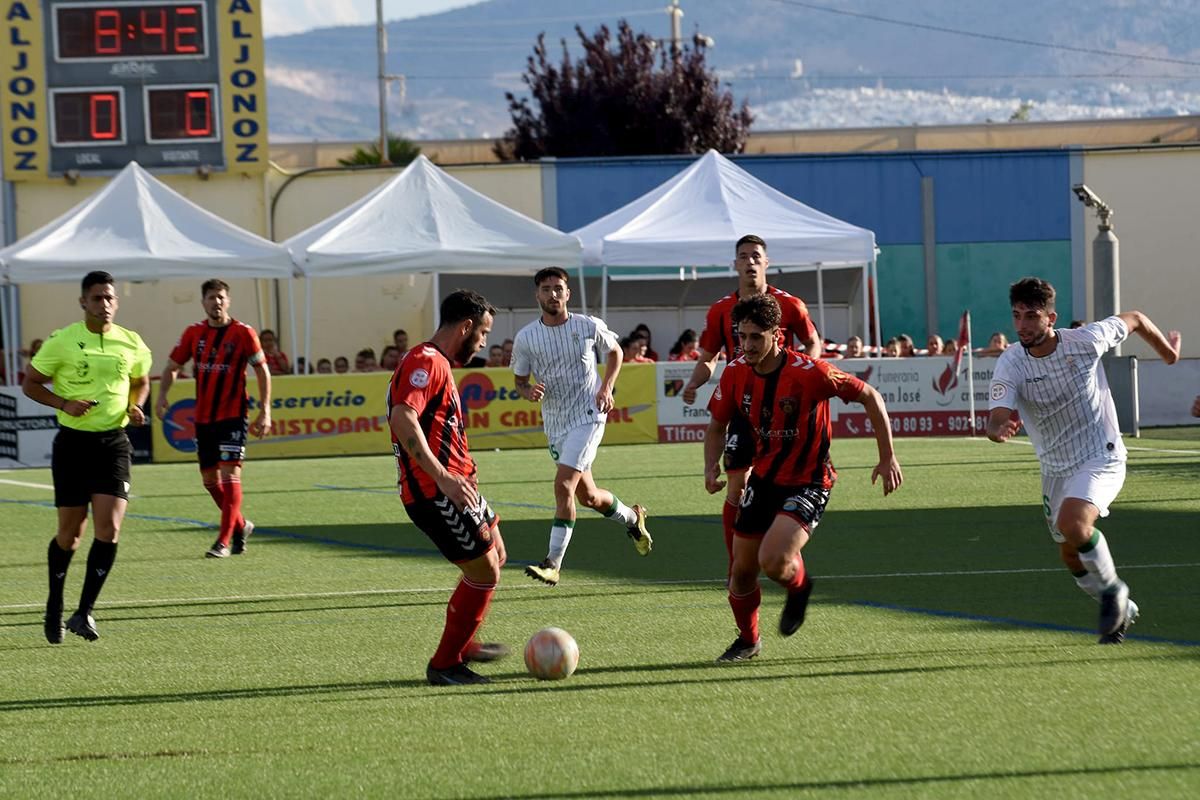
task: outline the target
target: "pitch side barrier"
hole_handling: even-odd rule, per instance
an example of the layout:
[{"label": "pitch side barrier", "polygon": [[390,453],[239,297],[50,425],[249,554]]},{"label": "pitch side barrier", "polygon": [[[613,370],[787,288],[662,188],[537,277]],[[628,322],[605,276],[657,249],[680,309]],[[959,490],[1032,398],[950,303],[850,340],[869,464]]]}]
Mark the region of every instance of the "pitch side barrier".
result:
[{"label": "pitch side barrier", "polygon": [[[277,377],[273,379],[272,428],[267,438],[249,441],[251,457],[266,458],[391,453],[386,413],[387,372]],[[895,436],[946,436],[982,434],[987,419],[987,394],[996,358],[974,359],[975,416],[972,421],[966,361],[955,371],[952,357],[837,360],[835,366],[859,377],[879,390],[887,404]],[[691,362],[623,365],[615,391],[616,408],[610,414],[604,443],[701,442],[709,421],[707,405],[724,365],[719,363],[713,380],[699,391],[695,405],[684,405],[681,395],[695,365]],[[461,408],[473,449],[545,448],[539,404],[527,402],[515,393],[511,370],[505,368],[455,369]],[[180,379],[171,388],[166,419],[152,421],[153,460],[159,463],[194,460],[194,381]],[[1124,431],[1136,433],[1136,358],[1115,359],[1107,366]],[[871,424],[861,406],[834,400],[830,404],[835,437],[872,436]],[[25,424],[0,422],[0,432]],[[251,401],[251,415],[257,412],[256,401]],[[49,455],[44,443],[36,449]]]}]

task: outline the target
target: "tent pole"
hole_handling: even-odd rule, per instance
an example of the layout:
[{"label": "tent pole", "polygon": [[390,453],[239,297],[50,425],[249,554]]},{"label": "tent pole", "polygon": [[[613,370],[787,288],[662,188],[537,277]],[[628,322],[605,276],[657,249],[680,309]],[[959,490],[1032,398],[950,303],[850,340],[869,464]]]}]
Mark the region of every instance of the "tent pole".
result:
[{"label": "tent pole", "polygon": [[312,323],[312,279],[306,276],[305,281],[305,335],[304,339],[305,361],[306,367],[310,363],[311,355]]},{"label": "tent pole", "polygon": [[[825,306],[823,284],[823,276],[822,267],[820,263],[817,264],[817,279],[818,309],[820,325],[820,330],[817,337],[822,340],[827,334],[825,314]],[[820,343],[823,351],[823,342]]]},{"label": "tent pole", "polygon": [[14,385],[15,374],[11,365],[11,353],[13,349],[11,342],[11,316],[9,312],[9,286],[0,287],[0,316],[3,320],[3,338],[5,378],[4,385],[9,386]]},{"label": "tent pole", "polygon": [[608,270],[607,265],[602,266],[601,281],[601,318],[607,322],[608,312]]},{"label": "tent pole", "polygon": [[584,265],[581,262],[579,269],[580,303],[581,313],[586,315],[587,313],[586,277]]},{"label": "tent pole", "polygon": [[864,343],[868,341],[870,328],[869,316],[870,310],[869,293],[869,265],[864,263],[862,267],[861,281],[862,283],[861,297],[862,307],[862,338]]},{"label": "tent pole", "polygon": [[[288,300],[289,308],[290,338],[293,348],[298,344],[294,290],[294,277],[289,277],[288,282]],[[306,374],[311,363],[310,358],[312,354],[305,352],[305,366]]]},{"label": "tent pole", "polygon": [[879,282],[877,264],[877,258],[873,258],[871,264],[871,271],[873,276],[873,280],[872,284],[873,288],[874,306],[875,344],[879,350],[876,355],[878,356],[882,349],[883,333],[881,327],[879,301]]},{"label": "tent pole", "polygon": [[14,285],[9,285],[6,292],[7,298],[6,322],[8,329],[6,355],[10,363],[6,369],[8,385],[13,386],[18,386],[17,376],[20,368],[20,358],[21,342],[18,319],[19,308],[18,287]]}]

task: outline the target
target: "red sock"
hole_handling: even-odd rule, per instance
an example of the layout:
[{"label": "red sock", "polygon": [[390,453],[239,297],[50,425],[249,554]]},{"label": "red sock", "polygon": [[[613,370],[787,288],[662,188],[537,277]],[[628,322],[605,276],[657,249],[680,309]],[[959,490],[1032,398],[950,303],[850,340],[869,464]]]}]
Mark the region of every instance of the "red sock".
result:
[{"label": "red sock", "polygon": [[223,496],[220,532],[217,540],[223,544],[228,545],[235,529],[242,521],[241,511],[242,493],[241,478],[230,476],[221,480],[221,488]]},{"label": "red sock", "polygon": [[213,482],[204,482],[204,487],[210,494],[217,505],[218,509],[222,509],[224,503],[223,496],[223,491],[219,482],[214,480]]},{"label": "red sock", "polygon": [[739,637],[745,642],[750,643],[757,642],[759,638],[758,619],[758,613],[761,602],[761,590],[757,583],[752,592],[742,595],[736,595],[730,592],[728,598],[739,632]]},{"label": "red sock", "polygon": [[433,669],[447,669],[461,663],[464,650],[472,641],[485,617],[495,590],[495,585],[483,585],[471,583],[464,577],[460,581],[447,606],[446,623],[439,645],[431,661]]},{"label": "red sock", "polygon": [[732,554],[734,534],[734,524],[736,520],[738,512],[738,506],[727,502],[723,505],[722,516],[722,521],[724,533],[725,543],[730,562],[732,562]]},{"label": "red sock", "polygon": [[797,590],[802,586],[806,578],[806,570],[802,555],[798,553],[794,562],[796,566],[796,573],[790,581],[779,581],[777,582],[790,592]]}]

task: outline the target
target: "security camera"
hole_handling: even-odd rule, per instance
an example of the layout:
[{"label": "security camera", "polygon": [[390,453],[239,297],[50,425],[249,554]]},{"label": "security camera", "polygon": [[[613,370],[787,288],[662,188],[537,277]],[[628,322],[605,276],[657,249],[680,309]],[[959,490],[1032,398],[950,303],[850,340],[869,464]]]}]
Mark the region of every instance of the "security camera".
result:
[{"label": "security camera", "polygon": [[1076,184],[1071,188],[1081,202],[1088,207],[1106,207],[1102,200],[1085,184]]}]

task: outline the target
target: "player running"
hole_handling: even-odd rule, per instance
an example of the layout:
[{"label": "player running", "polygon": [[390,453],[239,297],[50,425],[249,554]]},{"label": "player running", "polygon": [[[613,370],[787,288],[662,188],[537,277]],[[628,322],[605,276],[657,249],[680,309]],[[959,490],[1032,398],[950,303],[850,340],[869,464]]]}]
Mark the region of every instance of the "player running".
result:
[{"label": "player running", "polygon": [[[712,305],[707,313],[705,328],[700,339],[700,357],[682,394],[683,402],[690,405],[695,402],[697,390],[711,379],[722,350],[730,361],[741,353],[738,331],[732,319],[732,311],[739,300],[754,296],[771,295],[781,308],[780,344],[790,349],[794,340],[800,343],[803,352],[815,359],[821,355],[822,344],[803,300],[766,284],[766,275],[769,264],[766,241],[755,235],[745,235],[736,242],[734,266],[739,276],[738,288]],[[734,523],[753,458],[754,444],[750,431],[736,416],[729,425],[724,454],[724,466],[728,479],[722,517],[726,547],[731,559],[734,530]]]},{"label": "player running", "polygon": [[[243,490],[241,480],[242,464],[245,458],[247,431],[260,439],[270,430],[271,379],[264,352],[254,328],[230,317],[230,286],[221,280],[211,278],[202,284],[202,303],[207,319],[187,327],[170,355],[161,377],[156,413],[161,421],[168,411],[168,392],[182,368],[189,360],[194,361],[196,378],[195,435],[198,461],[203,484],[220,510],[220,525],[217,539],[204,555],[211,559],[243,554],[254,525],[242,515]],[[259,410],[253,422],[248,425],[249,402],[246,390],[246,370],[248,365],[254,370],[259,390]]]},{"label": "player running", "polygon": [[469,452],[459,393],[451,371],[451,360],[464,365],[485,345],[496,311],[479,293],[458,289],[443,300],[440,311],[441,324],[430,340],[408,351],[393,374],[388,389],[387,410],[401,498],[410,519],[432,540],[444,556],[463,572],[447,606],[446,621],[440,642],[426,669],[426,678],[431,685],[483,684],[490,680],[467,667],[467,661],[491,661],[509,654],[506,645],[476,642],[474,637],[486,617],[506,556],[495,512],[478,491],[477,467]]},{"label": "player running", "polygon": [[[535,274],[536,299],[542,311],[540,318],[523,327],[514,340],[512,363],[516,390],[525,400],[542,403],[542,416],[550,454],[558,466],[554,484],[556,507],[547,558],[539,564],[526,567],[526,575],[552,586],[558,584],[562,562],[576,522],[576,500],[624,527],[640,556],[649,555],[653,543],[645,523],[646,511],[641,505],[627,506],[610,491],[596,486],[590,471],[604,434],[608,412],[614,407],[613,390],[623,359],[616,335],[598,318],[568,313],[567,304],[571,295],[565,270],[551,266]],[[596,348],[606,355],[606,370],[603,380],[597,373]],[[531,385],[531,373],[538,382]]]},{"label": "player running", "polygon": [[[1125,583],[1119,578],[1104,535],[1094,526],[1099,517],[1106,517],[1124,482],[1126,455],[1101,357],[1136,331],[1169,366],[1179,359],[1181,336],[1174,330],[1166,338],[1148,317],[1138,311],[1123,312],[1077,329],[1056,329],[1055,290],[1047,281],[1030,277],[1012,284],[1009,295],[1014,324],[1021,346],[1008,348],[999,357],[992,377],[987,435],[992,442],[1005,443],[1024,425],[1041,464],[1043,509],[1052,539],[1059,545],[1060,558],[1075,577],[1078,587],[1100,603],[1098,630],[1100,644],[1120,644],[1140,612]],[[1013,419],[1013,409],[1020,413],[1020,422]]]},{"label": "player running", "polygon": [[738,629],[738,637],[716,661],[729,662],[751,659],[762,651],[757,619],[762,596],[757,577],[761,571],[788,591],[779,622],[780,634],[790,637],[803,624],[814,581],[807,574],[801,552],[822,517],[837,475],[830,459],[831,429],[829,397],[863,404],[875,432],[880,460],[871,473],[872,483],[882,476],[885,497],[900,486],[904,477],[893,450],[890,421],[883,400],[873,387],[825,362],[780,345],[782,311],[774,296],[760,293],[741,300],[733,307],[732,320],[738,331],[741,354],[727,365],[708,406],[711,416],[704,443],[705,487],[711,495],[724,488],[719,460],[725,445],[726,429],[739,417],[754,443],[753,468],[736,515],[727,595]]}]

